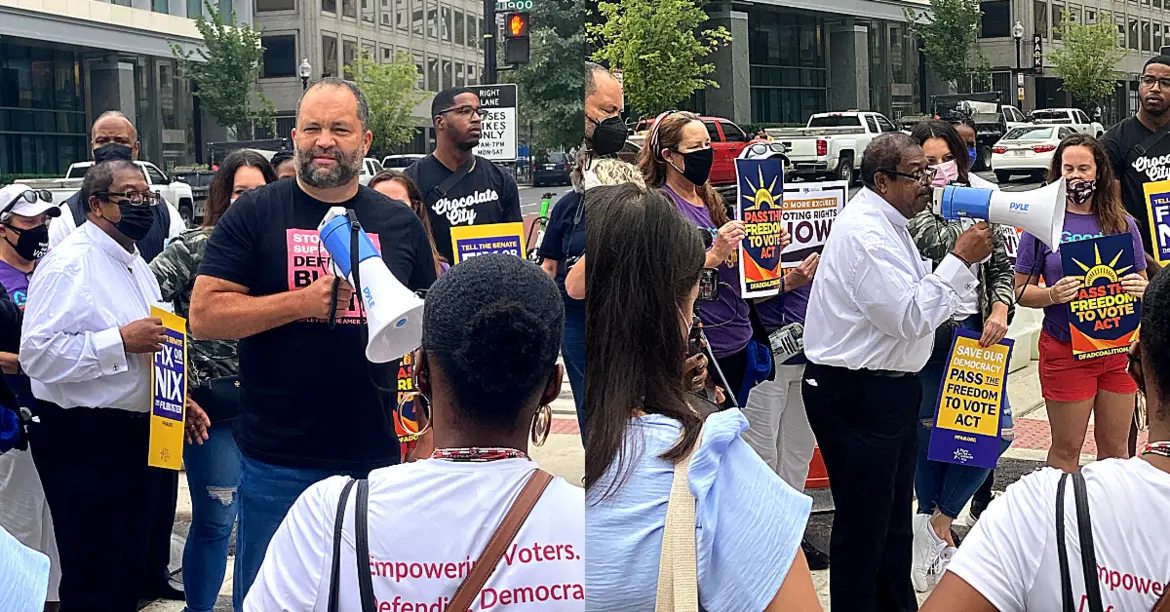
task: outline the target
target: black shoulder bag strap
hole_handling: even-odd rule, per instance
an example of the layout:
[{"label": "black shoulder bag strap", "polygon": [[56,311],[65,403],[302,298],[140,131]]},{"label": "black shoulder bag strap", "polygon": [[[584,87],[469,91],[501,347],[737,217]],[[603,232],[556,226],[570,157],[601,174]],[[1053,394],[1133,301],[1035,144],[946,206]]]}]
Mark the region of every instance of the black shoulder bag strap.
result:
[{"label": "black shoulder bag strap", "polygon": [[1133,162],[1139,157],[1144,155],[1168,134],[1170,134],[1170,123],[1145,138],[1141,143],[1134,147],[1132,147],[1126,155],[1126,164],[1132,166]]},{"label": "black shoulder bag strap", "polygon": [[356,482],[351,479],[345,485],[341,493],[336,514],[333,538],[333,555],[331,569],[331,575],[328,606],[328,612],[339,612],[340,562],[343,527],[345,512],[350,492]]},{"label": "black shoulder bag strap", "polygon": [[431,192],[437,193],[440,198],[445,198],[452,189],[468,175],[475,166],[476,162],[476,156],[472,155],[471,159],[462,165],[446,179],[431,189]]},{"label": "black shoulder bag strap", "polygon": [[1056,504],[1056,531],[1059,565],[1061,574],[1062,612],[1077,612],[1079,607],[1073,597],[1070,570],[1066,542],[1066,534],[1064,518],[1064,504],[1066,484],[1071,475],[1073,481],[1081,555],[1081,560],[1089,612],[1103,612],[1103,608],[1096,566],[1095,551],[1091,529],[1091,523],[1086,485],[1083,475],[1079,472],[1072,474],[1063,474],[1058,485]]}]

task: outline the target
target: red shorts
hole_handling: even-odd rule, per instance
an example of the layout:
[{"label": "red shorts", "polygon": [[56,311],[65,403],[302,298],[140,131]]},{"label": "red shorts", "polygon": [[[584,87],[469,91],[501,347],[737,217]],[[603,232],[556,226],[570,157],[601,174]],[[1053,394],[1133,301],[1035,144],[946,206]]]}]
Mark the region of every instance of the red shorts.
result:
[{"label": "red shorts", "polygon": [[1093,399],[1099,390],[1120,394],[1132,394],[1138,391],[1137,385],[1127,371],[1128,361],[1127,355],[1123,353],[1079,361],[1074,360],[1070,342],[1061,342],[1043,330],[1039,342],[1039,376],[1044,399],[1061,402],[1074,402]]}]

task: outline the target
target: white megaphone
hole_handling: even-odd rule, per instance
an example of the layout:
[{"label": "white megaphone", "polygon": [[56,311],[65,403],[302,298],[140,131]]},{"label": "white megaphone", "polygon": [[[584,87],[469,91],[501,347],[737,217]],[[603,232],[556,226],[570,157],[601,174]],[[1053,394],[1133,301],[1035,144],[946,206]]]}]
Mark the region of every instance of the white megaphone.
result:
[{"label": "white megaphone", "polygon": [[[358,272],[361,280],[360,299],[365,309],[369,333],[366,356],[372,363],[384,363],[399,359],[421,345],[423,309],[424,303],[416,294],[401,284],[388,269],[366,233],[359,225],[357,241]],[[344,208],[332,206],[326,214],[318,229],[321,242],[331,256],[334,274],[346,279],[359,290],[351,272],[351,244],[353,228]]]},{"label": "white megaphone", "polygon": [[947,220],[966,218],[978,219],[1019,228],[1030,233],[1052,249],[1056,251],[1062,237],[1066,206],[1066,179],[1061,179],[1044,187],[1024,192],[1010,192],[987,189],[956,186],[948,186],[934,189],[933,212]]}]

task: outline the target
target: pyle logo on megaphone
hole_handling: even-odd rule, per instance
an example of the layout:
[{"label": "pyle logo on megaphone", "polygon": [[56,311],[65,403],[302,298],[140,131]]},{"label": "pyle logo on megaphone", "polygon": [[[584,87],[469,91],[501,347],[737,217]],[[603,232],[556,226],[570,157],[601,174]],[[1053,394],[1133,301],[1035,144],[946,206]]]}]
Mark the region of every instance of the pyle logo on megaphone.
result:
[{"label": "pyle logo on megaphone", "polygon": [[370,332],[365,355],[373,363],[384,363],[399,359],[421,345],[423,309],[424,302],[412,291],[402,285],[386,266],[376,248],[364,230],[357,229],[357,271],[362,284],[359,288],[351,269],[353,259],[351,248],[354,228],[347,216],[345,208],[331,207],[318,228],[321,241],[332,258],[334,273],[348,280],[359,292]]},{"label": "pyle logo on megaphone", "polygon": [[1020,228],[1036,237],[1054,251],[1058,248],[1063,231],[1067,196],[1065,179],[1061,179],[1044,187],[1026,192],[1006,192],[986,189],[956,186],[948,186],[935,189],[932,209],[935,214],[949,220],[967,218],[985,220],[991,223],[1007,225]]}]

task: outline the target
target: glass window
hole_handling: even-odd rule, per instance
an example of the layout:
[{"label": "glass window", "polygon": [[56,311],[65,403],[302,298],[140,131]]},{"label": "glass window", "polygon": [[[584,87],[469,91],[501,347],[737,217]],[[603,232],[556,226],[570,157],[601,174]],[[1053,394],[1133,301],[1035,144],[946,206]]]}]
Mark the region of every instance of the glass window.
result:
[{"label": "glass window", "polygon": [[1142,35],[1142,51],[1151,51],[1151,25],[1149,21],[1144,19],[1141,21]]},{"label": "glass window", "polygon": [[366,57],[373,61],[377,61],[376,49],[374,45],[362,45],[362,50]]},{"label": "glass window", "polygon": [[882,132],[892,132],[897,131],[897,128],[888,120],[883,116],[878,115],[876,119]]},{"label": "glass window", "polygon": [[151,10],[154,12],[163,13],[165,14],[169,12],[169,0],[152,0],[151,5]]},{"label": "glass window", "polygon": [[202,0],[186,0],[186,16],[189,18],[194,19],[203,14],[203,5]]},{"label": "glass window", "polygon": [[163,128],[173,130],[178,128],[178,114],[176,92],[177,91],[174,64],[170,61],[158,61],[158,98]]},{"label": "glass window", "polygon": [[466,83],[464,71],[464,64],[458,61],[455,65],[455,87],[464,87]]},{"label": "glass window", "polygon": [[423,37],[424,11],[423,0],[413,0],[412,15],[412,35]]},{"label": "glass window", "polygon": [[1052,38],[1055,42],[1061,40],[1063,32],[1061,30],[1063,26],[1064,14],[1064,5],[1054,3],[1052,6]]},{"label": "glass window", "polygon": [[382,48],[382,63],[388,63],[392,62],[393,58],[393,53],[392,49],[388,48]]},{"label": "glass window", "polygon": [[457,9],[454,14],[454,18],[455,44],[462,46],[466,46],[464,13]]},{"label": "glass window", "polygon": [[165,175],[152,165],[146,165],[146,172],[152,184],[157,185],[165,184],[167,183]]},{"label": "glass window", "polygon": [[408,0],[394,0],[395,5],[396,27],[403,32],[408,31],[408,15],[409,11],[408,4]]},{"label": "glass window", "polygon": [[1049,21],[1049,6],[1046,2],[1039,0],[1035,0],[1034,6],[1036,26],[1036,30],[1045,39],[1049,37],[1048,27]]},{"label": "glass window", "polygon": [[1161,50],[1163,37],[1162,39],[1163,28],[1162,24],[1156,22],[1152,24],[1153,36],[1153,50],[1157,51]]},{"label": "glass window", "polygon": [[1070,5],[1069,12],[1069,18],[1072,23],[1081,23],[1081,7],[1074,5]]},{"label": "glass window", "polygon": [[982,1],[981,6],[983,13],[981,20],[981,36],[986,38],[1001,37],[1011,37],[1012,22],[1010,18],[1010,3],[1006,0]]},{"label": "glass window", "polygon": [[336,35],[322,34],[322,77],[334,77],[338,76],[338,52]]},{"label": "glass window", "polygon": [[256,0],[256,12],[265,12],[287,10],[295,10],[296,6],[295,0]]},{"label": "glass window", "polygon": [[424,59],[423,54],[419,52],[414,52],[412,55],[417,71],[416,88],[420,90],[426,90]]},{"label": "glass window", "polygon": [[1135,50],[1139,50],[1139,20],[1136,18],[1130,18],[1129,21],[1128,35],[1129,41],[1129,48]]},{"label": "glass window", "polygon": [[1085,24],[1092,25],[1097,23],[1096,12],[1097,11],[1087,8],[1085,10]]},{"label": "glass window", "polygon": [[439,92],[443,89],[439,76],[439,58],[428,55],[427,60],[427,87],[429,91]]},{"label": "glass window", "polygon": [[750,139],[746,133],[738,126],[730,122],[724,121],[720,121],[721,126],[727,142],[748,142]]},{"label": "glass window", "polygon": [[325,12],[336,14],[337,10],[337,0],[322,0],[322,10]]},{"label": "glass window", "polygon": [[478,83],[476,78],[477,66],[472,64],[468,64],[466,67],[467,81],[467,85],[471,86],[479,84]]},{"label": "glass window", "polygon": [[375,23],[375,11],[372,0],[361,0],[362,20],[369,23]]},{"label": "glass window", "polygon": [[437,39],[438,35],[438,8],[436,0],[427,0],[427,36],[433,39]]},{"label": "glass window", "polygon": [[356,0],[342,0],[342,6],[343,16],[352,18],[356,19]]},{"label": "glass window", "polygon": [[275,78],[296,76],[298,64],[296,50],[295,35],[276,35],[262,37],[263,56],[263,78]]},{"label": "glass window", "polygon": [[454,86],[453,69],[453,62],[448,59],[443,59],[442,64],[443,82],[445,89]]},{"label": "glass window", "polygon": [[713,142],[720,142],[721,138],[718,129],[713,121],[703,121],[704,124],[708,132],[710,140]]},{"label": "glass window", "polygon": [[869,129],[873,133],[880,133],[880,130],[875,119],[872,115],[866,115],[865,119]]},{"label": "glass window", "polygon": [[342,76],[349,78],[350,74],[349,70],[353,69],[356,63],[357,45],[355,41],[347,40],[343,40],[342,45],[343,64],[344,68],[349,69],[344,71]]},{"label": "glass window", "polygon": [[450,7],[444,6],[441,9],[441,19],[440,23],[441,33],[441,40],[445,42],[451,42],[452,38],[451,29],[452,31],[451,22],[452,16]]},{"label": "glass window", "polygon": [[1124,48],[1126,45],[1125,26],[1122,24],[1117,24],[1118,32],[1118,47]]}]

